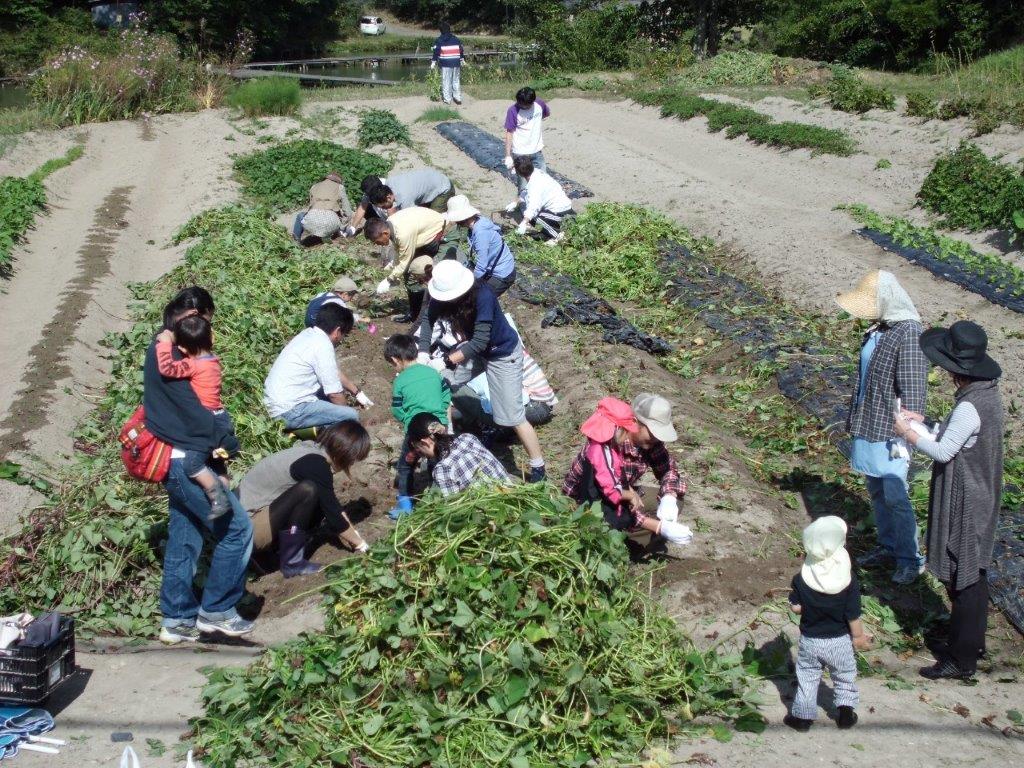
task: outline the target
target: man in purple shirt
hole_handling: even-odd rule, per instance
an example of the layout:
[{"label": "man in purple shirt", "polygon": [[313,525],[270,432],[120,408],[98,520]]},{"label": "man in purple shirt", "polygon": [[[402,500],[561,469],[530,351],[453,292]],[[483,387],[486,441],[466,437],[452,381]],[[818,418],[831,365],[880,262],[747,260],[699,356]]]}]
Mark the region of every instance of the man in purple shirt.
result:
[{"label": "man in purple shirt", "polygon": [[[516,93],[516,103],[508,108],[505,121],[505,155],[504,162],[507,169],[514,173],[514,159],[521,157],[530,157],[536,170],[546,171],[546,165],[543,153],[543,139],[542,122],[551,114],[546,102],[537,98],[535,90],[529,87],[523,87]],[[518,198],[505,208],[507,213],[512,213],[519,207],[526,181],[516,176]]]}]

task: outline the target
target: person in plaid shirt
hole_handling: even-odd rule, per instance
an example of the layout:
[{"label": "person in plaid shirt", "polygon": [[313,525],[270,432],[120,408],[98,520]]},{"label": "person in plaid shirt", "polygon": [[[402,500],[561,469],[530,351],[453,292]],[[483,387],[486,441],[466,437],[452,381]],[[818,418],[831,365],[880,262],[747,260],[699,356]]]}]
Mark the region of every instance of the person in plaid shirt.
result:
[{"label": "person in plaid shirt", "polygon": [[[636,397],[632,406],[614,398],[603,398],[593,415],[581,426],[581,432],[589,439],[575,459],[563,484],[563,493],[581,504],[600,502],[605,520],[615,530],[646,530],[662,536],[675,544],[689,544],[693,534],[687,526],[678,522],[678,500],[686,491],[686,485],[664,444],[677,438],[671,422],[671,407],[667,400],[656,395],[644,393]],[[655,517],[648,515],[640,492],[635,486],[649,468],[660,481],[659,504]]]},{"label": "person in plaid shirt", "polygon": [[420,413],[413,417],[408,426],[408,438],[414,454],[433,462],[431,473],[435,486],[446,496],[463,491],[479,480],[486,480],[506,484],[511,482],[511,477],[496,457],[487,450],[473,434],[465,433],[453,437],[434,414]]},{"label": "person in plaid shirt", "polygon": [[912,300],[891,273],[877,269],[865,276],[855,289],[837,297],[837,303],[853,317],[874,322],[863,335],[859,363],[859,375],[855,380],[846,427],[852,439],[850,457],[852,469],[864,475],[874,511],[879,547],[858,560],[862,566],[896,560],[893,582],[910,585],[923,572],[924,560],[918,546],[918,525],[909,497],[910,454],[905,441],[896,437],[894,429],[895,416],[901,408],[919,413],[924,413],[929,365],[918,343],[924,329]]}]

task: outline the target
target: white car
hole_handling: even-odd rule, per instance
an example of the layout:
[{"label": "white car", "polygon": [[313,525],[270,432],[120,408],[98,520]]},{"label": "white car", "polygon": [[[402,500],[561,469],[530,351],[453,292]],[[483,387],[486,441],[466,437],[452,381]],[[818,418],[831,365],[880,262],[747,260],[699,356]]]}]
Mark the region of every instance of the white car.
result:
[{"label": "white car", "polygon": [[363,34],[370,35],[383,35],[386,31],[386,24],[382,18],[374,16],[365,16],[360,19],[360,30]]}]

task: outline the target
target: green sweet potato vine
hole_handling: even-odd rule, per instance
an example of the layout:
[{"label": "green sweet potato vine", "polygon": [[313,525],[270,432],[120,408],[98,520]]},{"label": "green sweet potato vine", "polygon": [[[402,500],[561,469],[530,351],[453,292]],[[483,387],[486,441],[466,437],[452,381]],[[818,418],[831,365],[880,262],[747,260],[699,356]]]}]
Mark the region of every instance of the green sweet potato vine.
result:
[{"label": "green sweet potato vine", "polygon": [[847,156],[855,151],[856,145],[852,138],[842,131],[808,124],[788,121],[776,122],[769,116],[749,108],[692,94],[664,90],[639,95],[633,98],[640,104],[660,106],[662,117],[673,117],[686,121],[702,115],[708,119],[708,131],[716,133],[723,130],[729,139],[745,134],[751,142],[786,149],[808,148],[813,152]]},{"label": "green sweet potato vine", "polygon": [[411,140],[408,127],[402,123],[392,111],[384,109],[369,109],[362,113],[359,120],[358,133],[359,146],[364,148],[373,146],[399,143],[404,144],[409,144]]},{"label": "green sweet potato vine", "polygon": [[234,169],[248,195],[258,202],[279,211],[297,209],[307,204],[310,185],[322,180],[328,173],[338,172],[345,182],[345,187],[353,205],[360,199],[360,183],[366,175],[384,176],[390,168],[391,162],[379,156],[323,140],[303,139],[289,142],[237,158],[234,163]]},{"label": "green sweet potato vine", "polygon": [[621,533],[611,532],[597,513],[580,508],[547,486],[480,486],[453,497],[430,496],[365,558],[332,566],[325,588],[326,629],[272,650],[249,669],[215,669],[204,693],[206,714],[192,722],[202,759],[210,765],[316,768],[338,765],[463,767],[566,768],[605,760],[632,763],[644,747],[681,730],[698,728],[689,722],[703,715],[735,718],[737,728],[760,731],[765,723],[755,708],[741,660],[698,651],[663,610],[647,597],[628,561]]},{"label": "green sweet potato vine", "polygon": [[1004,228],[1024,235],[1024,174],[1019,168],[991,159],[976,145],[970,142],[962,142],[957,150],[939,156],[917,195],[923,208],[941,216],[944,226],[974,231],[989,228]]},{"label": "green sweet potato vine", "polygon": [[337,248],[323,248],[310,259],[263,210],[232,207],[207,212],[190,221],[177,236],[180,240],[195,238],[182,264],[152,284],[136,286],[135,325],[127,332],[107,338],[114,357],[112,377],[98,408],[78,430],[76,460],[62,475],[49,504],[31,515],[22,531],[0,544],[0,615],[23,609],[57,609],[76,616],[81,630],[138,636],[152,635],[158,614],[161,540],[165,537],[166,497],[159,486],[129,480],[120,461],[116,432],[141,399],[143,357],[167,300],[184,285],[201,284],[213,292],[216,303],[216,350],[224,365],[224,401],[233,418],[244,452],[231,468],[237,476],[262,455],[286,446],[278,426],[267,416],[261,401],[264,376],[283,345],[302,327],[305,303],[342,273],[357,274],[357,263]]},{"label": "green sweet potato vine", "polygon": [[33,225],[36,215],[45,208],[47,200],[43,180],[53,172],[64,167],[80,157],[83,152],[82,146],[74,146],[66,155],[49,160],[27,177],[0,177],[0,278],[10,277],[12,267],[12,251],[15,245],[23,239],[26,233]]}]

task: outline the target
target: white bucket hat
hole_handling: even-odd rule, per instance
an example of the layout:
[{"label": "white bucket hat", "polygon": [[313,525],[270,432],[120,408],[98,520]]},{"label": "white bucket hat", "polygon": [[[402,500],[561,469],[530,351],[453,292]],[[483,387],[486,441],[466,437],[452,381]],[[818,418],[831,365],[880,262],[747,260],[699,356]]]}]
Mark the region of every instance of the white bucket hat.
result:
[{"label": "white bucket hat", "polygon": [[456,195],[447,200],[447,212],[443,215],[447,221],[457,223],[464,221],[474,216],[479,216],[480,212],[470,204],[467,196],[463,195]]},{"label": "white bucket hat", "polygon": [[633,399],[632,406],[636,419],[647,427],[653,436],[658,440],[664,443],[672,442],[677,440],[677,433],[672,422],[671,405],[666,398],[650,393],[640,393]]},{"label": "white bucket hat", "polygon": [[851,561],[845,546],[847,524],[838,516],[822,516],[806,527],[803,532],[803,543],[806,553],[805,562],[801,570],[801,575],[805,583],[814,591],[826,594],[837,594],[851,584]]},{"label": "white bucket hat", "polygon": [[456,300],[465,294],[473,287],[475,279],[472,271],[454,259],[445,259],[434,266],[431,278],[428,284],[428,291],[431,298],[441,302],[448,302]]}]

